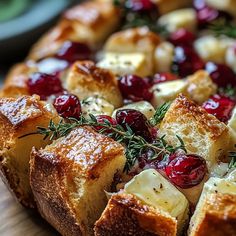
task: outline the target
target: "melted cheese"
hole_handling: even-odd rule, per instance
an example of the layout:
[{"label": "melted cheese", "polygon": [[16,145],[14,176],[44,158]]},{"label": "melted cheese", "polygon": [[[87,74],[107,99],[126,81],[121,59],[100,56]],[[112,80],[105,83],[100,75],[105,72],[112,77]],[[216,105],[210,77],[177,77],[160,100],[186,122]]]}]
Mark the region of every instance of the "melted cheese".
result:
[{"label": "melted cheese", "polygon": [[188,202],[184,195],[175,187],[160,174],[156,170],[152,169],[148,169],[135,176],[132,180],[125,185],[124,191],[127,193],[133,194],[147,204],[164,211],[169,213],[170,215],[179,219],[184,217],[186,210],[188,206]]}]

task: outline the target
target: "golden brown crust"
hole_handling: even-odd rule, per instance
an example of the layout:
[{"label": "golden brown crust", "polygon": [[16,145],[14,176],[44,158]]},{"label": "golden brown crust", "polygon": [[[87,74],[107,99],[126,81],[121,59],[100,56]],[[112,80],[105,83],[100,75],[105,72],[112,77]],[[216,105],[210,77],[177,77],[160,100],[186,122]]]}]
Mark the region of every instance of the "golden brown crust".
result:
[{"label": "golden brown crust", "polygon": [[90,96],[98,96],[103,98],[108,101],[116,107],[120,107],[122,105],[123,101],[115,76],[108,70],[97,67],[94,62],[90,61],[77,61],[72,67],[70,71],[66,80],[66,88],[71,92],[77,95],[80,99],[84,99]]},{"label": "golden brown crust", "polygon": [[170,216],[162,214],[150,206],[144,205],[137,198],[132,195],[128,194],[117,194],[112,196],[108,203],[108,204],[101,217],[95,224],[95,236],[107,236],[111,235],[118,236],[122,235],[123,236],[127,235],[148,236],[154,235],[165,236],[172,236],[176,235],[177,223],[175,219]]},{"label": "golden brown crust", "polygon": [[29,159],[32,146],[37,146],[38,148],[44,146],[50,142],[49,140],[43,140],[43,136],[36,135],[29,137],[19,139],[19,137],[28,133],[36,132],[36,126],[40,125],[44,126],[49,123],[50,119],[57,120],[58,116],[56,113],[52,113],[47,110],[44,102],[40,102],[38,96],[28,97],[30,96],[24,96],[17,99],[13,98],[1,98],[0,101],[0,168],[4,181],[7,185],[14,193],[20,202],[26,206],[34,207],[34,202],[31,190],[29,184]]},{"label": "golden brown crust", "polygon": [[195,236],[206,236],[210,235],[221,236],[229,236],[236,235],[236,195],[227,194],[213,193],[214,194],[209,194],[204,204],[203,212],[204,216],[201,221],[196,228],[196,231],[190,235]]},{"label": "golden brown crust", "polygon": [[[105,174],[106,178],[110,179],[109,175],[114,171],[109,169],[110,173],[104,173],[108,171],[108,163],[121,157],[123,158],[123,147],[118,143],[107,137],[97,133],[92,129],[88,127],[81,127],[73,130],[67,136],[54,141],[52,145],[38,151],[33,150],[30,166],[30,173],[31,185],[39,210],[43,217],[59,231],[63,235],[91,235],[92,228],[90,224],[94,224],[94,221],[98,218],[97,214],[101,214],[102,210],[106,203],[105,198],[104,189],[107,189],[106,184],[100,183],[101,176]],[[98,212],[92,207],[97,203]],[[95,188],[99,188],[96,193],[94,190]],[[119,169],[119,166],[115,166],[115,169]],[[101,200],[97,201],[98,195]],[[93,201],[93,206],[89,204]]]},{"label": "golden brown crust", "polygon": [[33,66],[29,66],[28,64],[24,63],[19,63],[12,67],[6,78],[5,82],[2,89],[1,88],[0,96],[3,97],[16,97],[24,95],[29,95],[26,83],[30,74],[37,71],[37,68]]},{"label": "golden brown crust", "polygon": [[212,115],[207,113],[205,110],[181,94],[175,101],[172,105],[168,112],[170,114],[163,121],[162,126],[166,123],[171,123],[182,117],[187,121],[188,117],[192,117],[196,120],[196,124],[200,126],[207,131],[209,135],[212,140],[215,140],[220,136],[226,131],[227,131],[227,126]]},{"label": "golden brown crust", "polygon": [[65,12],[62,18],[55,27],[43,36],[32,49],[29,55],[30,59],[37,61],[48,56],[53,56],[56,52],[66,40],[69,40],[79,42],[86,43],[92,47],[98,47],[104,41],[106,37],[116,29],[119,24],[120,19],[120,15],[118,9],[114,6],[112,2],[106,2],[86,1],[77,6],[74,7]]}]

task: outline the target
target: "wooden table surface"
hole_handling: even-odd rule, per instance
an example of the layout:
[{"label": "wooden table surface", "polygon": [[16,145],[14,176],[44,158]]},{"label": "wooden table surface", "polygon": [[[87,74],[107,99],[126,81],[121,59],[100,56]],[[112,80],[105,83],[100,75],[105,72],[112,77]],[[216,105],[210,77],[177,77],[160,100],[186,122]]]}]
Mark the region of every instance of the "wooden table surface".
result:
[{"label": "wooden table surface", "polygon": [[50,226],[36,213],[32,211],[28,210],[24,208],[15,200],[6,187],[0,178],[0,236],[59,236],[59,234]]}]

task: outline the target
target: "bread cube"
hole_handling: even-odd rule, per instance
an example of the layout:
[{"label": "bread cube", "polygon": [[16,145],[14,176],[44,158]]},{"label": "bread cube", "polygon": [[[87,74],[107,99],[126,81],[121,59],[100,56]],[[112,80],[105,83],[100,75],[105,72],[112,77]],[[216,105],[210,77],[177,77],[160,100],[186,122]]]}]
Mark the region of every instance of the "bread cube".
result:
[{"label": "bread cube", "polygon": [[155,49],[159,44],[161,41],[160,37],[156,34],[152,32],[146,27],[142,27],[138,28],[134,28],[125,30],[115,33],[109,37],[105,45],[105,51],[107,52],[120,53],[143,53],[145,56],[146,66],[148,66],[147,70],[149,71],[149,75],[153,74],[154,68],[154,53]]},{"label": "bread cube", "polygon": [[56,26],[42,37],[36,44],[31,51],[28,58],[37,61],[43,58],[54,55],[61,46],[66,40],[85,43],[93,47],[97,47],[105,40],[107,36],[111,33],[118,27],[120,19],[120,15],[119,11],[112,2],[92,1],[87,1],[70,9],[65,12],[62,18]]},{"label": "bread cube", "polygon": [[194,47],[196,51],[203,60],[207,62],[207,61],[211,61],[217,63],[225,63],[225,56],[227,48],[233,43],[233,40],[228,38],[217,38],[213,36],[209,35],[198,38],[194,43]]},{"label": "bread cube", "polygon": [[190,31],[195,31],[197,26],[197,18],[195,10],[191,8],[184,8],[186,9],[181,9],[173,11],[162,16],[158,19],[158,23],[160,26],[164,26],[169,32],[173,32],[177,30],[177,29],[184,28]]},{"label": "bread cube", "polygon": [[117,109],[113,112],[112,117],[115,117],[116,116],[116,112],[119,110],[124,109],[132,109],[137,110],[144,114],[147,118],[148,119],[152,118],[153,117],[155,113],[155,109],[153,107],[149,102],[145,101],[139,101],[141,102],[137,102],[129,104],[128,104],[122,107]]},{"label": "bread cube", "polygon": [[199,70],[192,75],[187,78],[187,94],[189,98],[190,98],[199,104],[201,104],[207,100],[212,95],[216,93],[217,89],[217,85],[213,83],[213,82],[208,73],[209,72],[207,72],[203,70]]},{"label": "bread cube", "polygon": [[138,198],[133,195],[124,193],[120,193],[112,196],[107,205],[107,206],[99,220],[95,224],[95,236],[102,236],[106,235],[119,236],[127,236],[131,235],[144,236],[156,235],[161,236],[176,236],[177,228],[177,223],[176,219],[165,212],[159,210],[142,202]]},{"label": "bread cube", "polygon": [[[125,222],[133,221],[131,220],[136,218],[133,222],[138,230],[144,231],[144,236],[151,232],[155,235],[176,235],[177,231],[180,234],[186,222],[188,213],[188,202],[184,195],[154,169],[149,169],[143,171],[137,175],[125,185],[124,190],[121,194],[114,195],[109,202],[107,207],[103,213],[102,216],[96,223],[95,230],[99,233],[96,235],[102,235],[101,232],[109,232],[109,228],[113,228],[119,225],[120,228],[126,228],[127,236],[133,227],[132,223],[129,229]],[[133,208],[129,203],[132,198],[139,208],[140,209],[149,209],[153,214],[153,220],[150,220],[150,215],[145,212],[141,221],[149,223],[144,229],[142,224],[139,220],[139,212],[135,210],[137,207]],[[107,215],[116,215],[122,214],[126,217],[122,219],[106,220]],[[123,203],[117,204],[115,199],[122,199]],[[128,205],[124,204],[126,198]],[[127,215],[126,212],[132,213]]]},{"label": "bread cube", "polygon": [[196,209],[191,219],[190,223],[189,232],[188,236],[196,236],[200,235],[204,236],[211,235],[222,236],[220,235],[229,236],[236,235],[236,226],[235,228],[236,220],[236,183],[225,179],[216,178],[212,177],[205,183],[203,192],[199,201]]},{"label": "bread cube", "polygon": [[134,74],[142,77],[150,75],[152,71],[151,65],[147,64],[146,58],[145,54],[141,53],[114,53],[106,52],[103,59],[97,63],[97,66],[103,68],[111,70],[114,74],[119,76],[129,74]]},{"label": "bread cube", "polygon": [[228,150],[230,143],[230,134],[228,127],[224,123],[219,121],[216,117],[208,113],[202,108],[184,96],[180,95],[171,105],[160,125],[159,134],[161,136],[165,135],[166,141],[174,146],[178,146],[179,142],[176,136],[177,135],[182,138],[183,141],[188,152],[189,153],[197,154],[203,157],[206,161],[209,169],[218,161],[225,156],[224,155]]},{"label": "bread cube", "polygon": [[0,97],[18,97],[24,95],[29,95],[27,85],[26,83],[30,74],[38,71],[36,67],[26,63],[19,63],[12,67],[7,76],[3,86],[1,89],[0,93]]},{"label": "bread cube", "polygon": [[33,135],[22,138],[18,138],[23,135],[35,132],[37,130],[37,126],[47,127],[51,119],[55,121],[59,121],[59,117],[55,111],[50,105],[40,101],[38,96],[29,97],[27,96],[22,96],[17,99],[13,98],[1,98],[0,101],[0,153],[0,169],[5,181],[8,186],[16,196],[20,202],[26,206],[33,207],[34,203],[33,196],[30,188],[29,179],[29,160],[32,147],[40,148],[51,142],[48,139],[44,140],[42,135]]},{"label": "bread cube", "polygon": [[101,97],[93,96],[95,97],[89,97],[81,101],[82,108],[82,112],[85,117],[89,117],[89,114],[98,115],[106,115],[111,116],[113,111],[114,111],[114,106]]},{"label": "bread cube", "polygon": [[171,67],[174,57],[174,45],[168,42],[162,42],[156,47],[155,51],[154,56],[155,72],[167,72],[171,71]]},{"label": "bread cube", "polygon": [[187,85],[186,81],[181,79],[179,80],[177,80],[160,83],[153,86],[152,86],[151,90],[153,91],[153,97],[151,101],[151,104],[156,108],[160,106],[164,103],[166,102],[173,101],[179,94],[183,94],[186,93]]},{"label": "bread cube", "polygon": [[86,97],[95,96],[102,97],[110,103],[116,108],[122,106],[123,102],[123,99],[117,84],[116,78],[110,71],[97,67],[94,62],[90,61],[79,61],[74,64],[70,70],[66,79],[65,86],[70,92],[78,96],[82,100],[88,98]]},{"label": "bread cube", "polygon": [[107,137],[96,132],[90,127],[78,127],[73,130],[66,136],[58,139],[44,149],[40,149],[39,151],[33,150],[30,165],[30,173],[31,185],[38,208],[42,216],[51,224],[63,235],[77,236],[78,235],[93,235],[93,226],[96,220],[98,219],[106,205],[107,201],[104,190],[109,192],[115,172],[123,171],[126,159],[124,155],[124,149],[122,145]]}]

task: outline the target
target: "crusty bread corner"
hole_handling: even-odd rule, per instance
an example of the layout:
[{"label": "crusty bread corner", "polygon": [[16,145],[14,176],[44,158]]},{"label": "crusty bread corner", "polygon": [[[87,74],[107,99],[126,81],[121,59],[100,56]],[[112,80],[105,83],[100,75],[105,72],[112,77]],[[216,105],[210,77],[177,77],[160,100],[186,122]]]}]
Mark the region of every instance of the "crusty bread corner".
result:
[{"label": "crusty bread corner", "polygon": [[130,235],[143,236],[149,236],[153,235],[164,236],[176,236],[177,232],[177,221],[175,218],[164,212],[161,212],[154,208],[150,206],[144,204],[133,195],[124,193],[120,193],[112,196],[109,201],[107,206],[99,220],[95,224],[94,231],[96,236],[126,236]]},{"label": "crusty bread corner", "polygon": [[120,19],[120,14],[118,9],[114,6],[113,2],[97,1],[86,1],[72,8],[71,8],[64,13],[61,19],[56,26],[43,36],[35,45],[32,49],[28,57],[29,59],[37,61],[43,58],[48,57],[54,55],[64,42],[68,40],[77,42],[81,42],[85,43],[94,48],[99,46],[106,38],[109,34],[116,30],[119,25]]},{"label": "crusty bread corner", "polygon": [[236,235],[236,183],[231,181],[230,179],[221,179],[212,177],[205,183],[204,188],[194,214],[191,219],[188,232],[188,236],[206,236],[210,235],[219,236],[231,236]]},{"label": "crusty bread corner", "polygon": [[122,106],[123,100],[119,89],[117,83],[115,76],[108,70],[97,67],[94,62],[90,61],[76,61],[70,70],[65,83],[66,88],[72,93],[77,95],[81,100],[87,98],[91,96],[97,96],[103,98],[110,103],[116,108]]},{"label": "crusty bread corner", "polygon": [[33,135],[22,138],[19,138],[20,136],[34,132],[37,130],[37,126],[41,126],[46,127],[51,119],[55,121],[59,120],[59,117],[55,111],[49,111],[46,103],[39,101],[39,96],[28,97],[30,96],[24,96],[17,99],[13,98],[1,98],[0,101],[0,167],[2,176],[4,181],[22,204],[26,206],[32,207],[35,205],[29,183],[29,164],[30,154],[33,146],[39,148],[44,146],[49,143],[49,140],[43,140],[43,135]]},{"label": "crusty bread corner", "polygon": [[203,157],[206,161],[209,169],[220,159],[224,157],[224,155],[228,148],[230,144],[230,134],[228,127],[224,123],[219,121],[216,117],[208,113],[202,108],[181,94],[179,97],[177,97],[171,105],[164,118],[160,125],[159,134],[161,136],[165,135],[167,142],[175,146],[179,145],[179,142],[176,136],[177,135],[182,138],[187,149],[188,153],[192,153],[197,154]]},{"label": "crusty bread corner", "polygon": [[28,76],[32,73],[37,71],[37,69],[35,66],[31,66],[26,63],[19,63],[12,67],[12,68],[8,74],[5,81],[3,86],[1,89],[0,93],[0,97],[18,97],[24,95],[29,95],[26,83],[27,79],[28,81]]},{"label": "crusty bread corner", "polygon": [[39,211],[44,218],[51,224],[64,236],[85,235],[83,236],[93,235],[93,228],[95,221],[99,218],[107,203],[107,199],[104,190],[110,191],[112,181],[115,173],[123,170],[125,162],[124,150],[122,145],[107,137],[95,132],[91,127],[81,127],[73,130],[70,134],[55,141],[44,149],[40,149],[39,151],[33,150],[30,165],[30,173],[31,185]]}]

